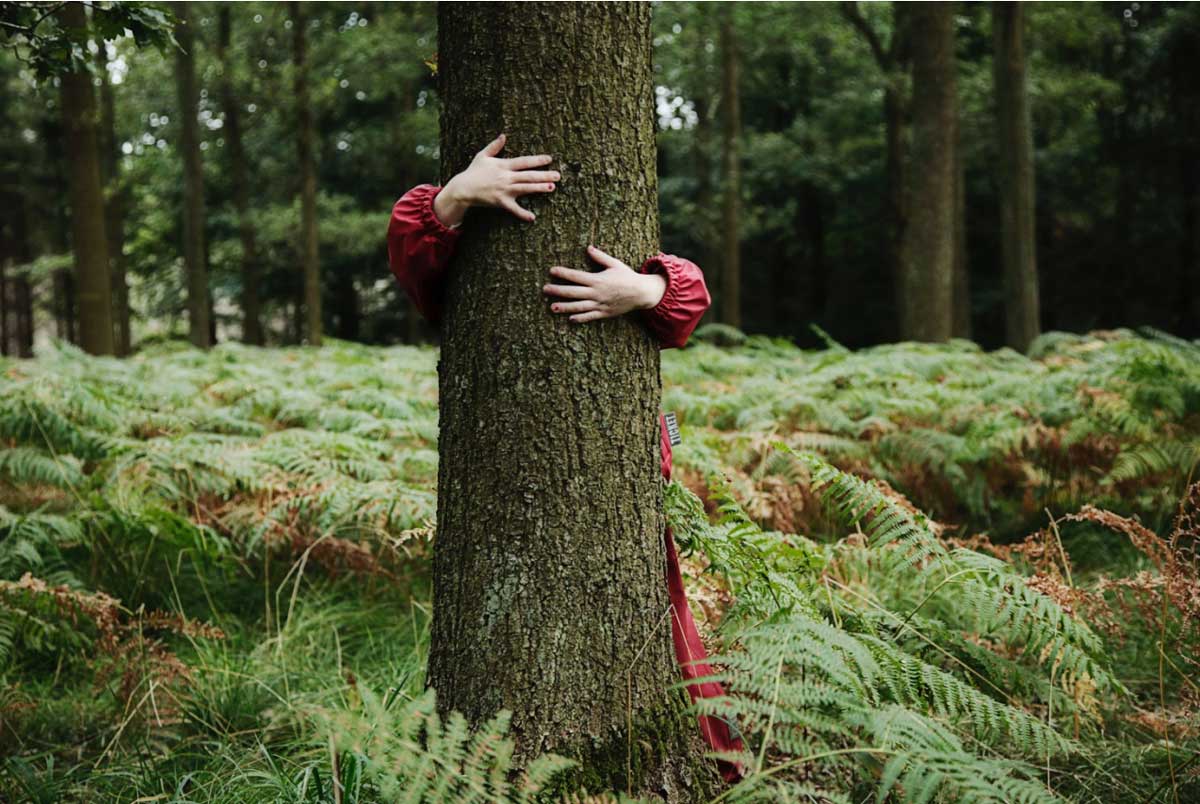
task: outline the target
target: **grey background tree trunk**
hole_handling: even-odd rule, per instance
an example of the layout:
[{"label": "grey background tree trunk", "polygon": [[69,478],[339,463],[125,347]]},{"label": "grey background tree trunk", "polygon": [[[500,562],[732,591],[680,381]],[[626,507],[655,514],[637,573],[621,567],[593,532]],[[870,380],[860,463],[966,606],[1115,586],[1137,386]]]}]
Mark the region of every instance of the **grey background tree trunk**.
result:
[{"label": "grey background tree trunk", "polygon": [[433,572],[435,609],[428,677],[443,711],[460,710],[474,723],[509,708],[521,761],[548,750],[580,758],[588,790],[666,791],[668,800],[696,800],[706,787],[695,719],[684,713],[685,695],[666,689],[680,678],[672,657],[665,583],[658,419],[660,392],[658,346],[633,316],[579,326],[551,314],[541,291],[551,265],[586,267],[585,247],[592,242],[635,267],[658,250],[657,187],[649,6],[635,3],[441,3],[438,8],[443,180],[465,167],[477,151],[501,131],[509,136],[506,154],[551,153],[564,177],[555,193],[525,201],[539,217],[532,225],[496,210],[471,210],[451,268],[441,352],[438,523]]},{"label": "grey background tree trunk", "polygon": [[722,323],[741,328],[741,273],[739,224],[740,206],[740,157],[741,117],[739,89],[739,69],[737,39],[731,4],[722,5],[719,31],[722,83],[721,99],[722,133],[722,265],[720,310]]},{"label": "grey background tree trunk", "polygon": [[[97,131],[98,113],[90,71],[69,71],[61,76],[61,95],[66,151],[69,155],[72,242],[75,268],[75,294],[78,311],[79,346],[91,354],[111,355],[114,349],[109,258]],[[71,1],[57,12],[64,27],[84,29],[88,26],[83,4]]]},{"label": "grey background tree trunk", "polygon": [[264,342],[259,294],[260,274],[254,226],[250,218],[249,193],[249,173],[242,139],[241,122],[241,108],[234,80],[235,69],[231,55],[232,25],[230,5],[224,4],[219,8],[217,49],[221,70],[220,92],[225,121],[224,132],[228,146],[229,166],[232,174],[234,203],[237,215],[242,265],[242,283],[241,302],[243,322],[241,339],[248,344],[261,346]]},{"label": "grey background tree trunk", "polygon": [[912,49],[912,145],[909,172],[907,219],[904,232],[900,308],[901,338],[908,340],[943,342],[951,337],[953,325],[954,209],[954,158],[956,131],[956,66],[955,62],[953,4],[920,2],[907,5]]},{"label": "grey background tree trunk", "polygon": [[183,161],[184,189],[183,224],[185,269],[190,340],[196,347],[207,348],[212,345],[209,292],[205,242],[204,188],[197,119],[198,98],[195,75],[195,36],[188,2],[180,2],[173,5],[179,23],[176,29],[176,37],[180,47],[176,54],[176,75],[178,100],[180,111],[180,150]]},{"label": "grey background tree trunk", "polygon": [[1040,332],[1039,281],[1036,258],[1035,197],[1032,130],[1027,85],[1024,39],[1025,13],[1021,3],[997,2],[993,4],[994,73],[1001,218],[1001,238],[1006,308],[1006,342],[1015,349],[1025,351]]},{"label": "grey background tree trunk", "polygon": [[301,178],[301,215],[302,261],[304,281],[304,302],[307,343],[312,346],[321,346],[323,331],[320,285],[318,226],[316,212],[316,166],[314,160],[314,146],[315,134],[309,94],[307,47],[307,19],[302,3],[292,2],[290,6],[293,25],[294,95],[297,106],[297,141]]}]

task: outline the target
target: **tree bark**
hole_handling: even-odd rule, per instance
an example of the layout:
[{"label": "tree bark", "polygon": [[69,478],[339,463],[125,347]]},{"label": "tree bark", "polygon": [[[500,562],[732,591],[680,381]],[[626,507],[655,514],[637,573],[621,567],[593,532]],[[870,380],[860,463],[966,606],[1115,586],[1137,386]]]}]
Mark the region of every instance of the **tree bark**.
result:
[{"label": "tree bark", "polygon": [[314,144],[315,136],[309,96],[306,28],[307,19],[301,2],[291,2],[290,13],[293,23],[294,94],[297,106],[297,141],[301,178],[301,231],[307,340],[309,345],[320,346],[322,341],[322,315],[320,291],[319,248],[316,208],[316,174],[314,158]]},{"label": "tree bark", "polygon": [[900,308],[901,338],[937,342],[951,338],[953,325],[954,201],[954,159],[956,124],[956,80],[953,5],[949,3],[910,3],[907,10],[911,24],[913,94],[912,99],[912,147],[908,187],[907,220],[904,233]]},{"label": "tree bark", "polygon": [[994,73],[1001,218],[1001,238],[1006,308],[1006,343],[1014,349],[1025,351],[1040,332],[1039,282],[1036,260],[1035,196],[1032,130],[1027,86],[1024,38],[1025,12],[1021,3],[995,2],[993,6]]},{"label": "tree bark", "polygon": [[181,122],[180,150],[183,161],[184,189],[183,227],[185,268],[190,340],[196,347],[207,348],[212,346],[209,295],[204,228],[205,218],[203,176],[199,145],[197,114],[198,101],[195,78],[195,37],[190,16],[190,2],[179,2],[174,6],[179,23],[176,29],[176,37],[180,47],[176,54],[176,79]]},{"label": "tree bark", "polygon": [[[90,71],[72,70],[61,76],[61,96],[65,138],[70,166],[73,247],[75,270],[75,294],[78,308],[79,346],[91,354],[110,355],[114,353],[111,286],[109,268],[109,257],[97,135],[98,116]],[[88,23],[83,3],[69,2],[58,11],[60,22],[67,28],[86,29]]]},{"label": "tree bark", "polygon": [[108,75],[107,49],[104,42],[100,40],[96,60],[100,81],[101,124],[99,129],[101,156],[101,174],[104,190],[106,217],[106,230],[110,253],[110,275],[113,292],[114,346],[117,355],[126,356],[131,352],[131,339],[129,298],[124,251],[124,220],[125,196],[120,174],[120,157],[115,128],[115,101],[113,87]]},{"label": "tree bark", "polygon": [[259,292],[260,274],[255,233],[250,217],[249,192],[249,173],[242,138],[240,104],[234,83],[234,67],[231,55],[232,26],[230,5],[224,4],[219,8],[217,53],[221,66],[221,99],[224,116],[224,130],[228,149],[230,170],[233,181],[234,206],[237,214],[242,263],[242,281],[241,302],[243,318],[242,339],[245,344],[264,345]]},{"label": "tree bark", "polygon": [[433,573],[435,608],[428,678],[443,712],[461,710],[473,724],[508,708],[520,763],[548,750],[580,759],[579,782],[594,792],[605,789],[659,794],[672,801],[696,800],[708,785],[698,733],[682,692],[667,688],[679,679],[670,644],[658,444],[660,388],[658,346],[632,316],[580,326],[552,316],[540,291],[550,265],[586,267],[585,246],[593,242],[635,267],[658,250],[657,187],[649,5],[633,3],[440,3],[438,8],[442,175],[447,180],[500,131],[508,134],[507,155],[551,153],[563,177],[555,194],[528,199],[539,219],[528,225],[501,211],[480,209],[469,213],[448,285],[441,354],[438,519]]},{"label": "tree bark", "polygon": [[734,25],[732,4],[727,3],[722,6],[719,31],[719,46],[721,54],[722,89],[721,105],[722,115],[722,169],[723,185],[722,208],[722,239],[721,322],[731,326],[742,328],[741,303],[741,275],[739,221],[740,179],[740,162],[739,145],[741,130],[737,41]]}]

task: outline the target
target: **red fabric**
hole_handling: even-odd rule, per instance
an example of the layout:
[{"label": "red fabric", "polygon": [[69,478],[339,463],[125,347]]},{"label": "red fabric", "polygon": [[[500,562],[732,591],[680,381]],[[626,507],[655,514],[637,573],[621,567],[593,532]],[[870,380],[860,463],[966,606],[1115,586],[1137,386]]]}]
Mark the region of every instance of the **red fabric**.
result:
[{"label": "red fabric", "polygon": [[[441,187],[425,184],[411,189],[393,207],[387,238],[390,270],[425,319],[436,322],[441,316],[448,265],[462,229],[446,227],[434,214],[433,201]],[[647,260],[640,268],[641,273],[656,272],[665,276],[667,287],[658,306],[641,312],[641,319],[663,348],[683,347],[711,302],[703,276],[697,265],[683,258],[661,253]],[[672,611],[672,636],[676,658],[686,681],[714,674],[712,668],[703,661],[708,657],[687,600],[672,532],[668,526],[664,534],[667,585]],[[732,735],[726,721],[710,716],[699,717],[703,738],[714,751],[730,752],[743,750],[742,740]],[[661,473],[669,481],[672,468],[672,451],[665,423],[660,414]],[[724,696],[724,690],[716,681],[688,684],[691,700]],[[730,781],[740,776],[740,768],[721,762],[722,774]]]}]

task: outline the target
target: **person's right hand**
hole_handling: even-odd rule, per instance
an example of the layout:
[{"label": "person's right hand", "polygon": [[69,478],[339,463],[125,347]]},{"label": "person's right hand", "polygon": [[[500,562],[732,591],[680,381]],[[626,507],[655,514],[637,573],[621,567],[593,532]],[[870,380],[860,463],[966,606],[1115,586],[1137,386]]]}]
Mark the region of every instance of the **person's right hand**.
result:
[{"label": "person's right hand", "polygon": [[554,160],[548,155],[537,155],[512,158],[497,158],[507,140],[503,133],[477,153],[468,167],[448,181],[434,199],[433,209],[439,220],[447,226],[457,226],[471,206],[486,206],[504,208],[520,219],[526,221],[534,221],[534,214],[517,203],[517,198],[525,194],[551,192],[561,177],[559,171],[542,171],[532,169],[546,166]]}]

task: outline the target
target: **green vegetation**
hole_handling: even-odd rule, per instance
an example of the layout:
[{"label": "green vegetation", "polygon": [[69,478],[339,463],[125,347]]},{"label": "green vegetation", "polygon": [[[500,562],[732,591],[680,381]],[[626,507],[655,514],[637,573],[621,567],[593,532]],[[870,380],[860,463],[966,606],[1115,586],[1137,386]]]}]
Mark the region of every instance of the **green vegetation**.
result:
[{"label": "green vegetation", "polygon": [[[684,432],[667,498],[699,615],[722,653],[732,698],[709,709],[736,718],[747,739],[746,780],[718,794],[721,801],[1027,801],[1184,802],[1200,796],[1200,725],[1196,657],[1200,652],[1200,487],[1191,485],[1200,454],[1200,346],[1151,332],[1042,336],[1029,359],[1012,351],[983,352],[967,342],[803,351],[783,342],[702,329],[694,349],[664,353],[667,408],[678,411]],[[456,717],[440,723],[422,686],[430,619],[428,564],[436,473],[436,351],[332,342],[319,349],[265,350],[226,343],[206,352],[179,345],[153,346],[126,360],[89,357],[61,343],[35,361],[0,362],[0,799],[19,801],[530,801],[554,784],[563,763],[550,756],[512,778],[503,716],[473,736]]]}]

